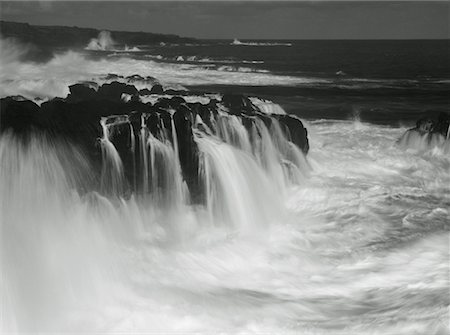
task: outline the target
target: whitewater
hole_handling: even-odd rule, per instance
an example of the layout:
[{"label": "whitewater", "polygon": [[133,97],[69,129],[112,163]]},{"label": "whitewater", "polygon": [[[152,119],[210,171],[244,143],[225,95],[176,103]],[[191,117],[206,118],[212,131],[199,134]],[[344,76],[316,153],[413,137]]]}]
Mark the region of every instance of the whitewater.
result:
[{"label": "whitewater", "polygon": [[[170,146],[167,137],[155,138],[144,130],[141,138],[148,147],[148,166],[157,156],[164,165],[153,168],[166,174],[142,176],[147,179],[158,178],[166,186],[156,198],[133,194],[125,198],[86,191],[94,176],[83,152],[69,143],[50,140],[35,133],[25,142],[7,131],[0,136],[1,317],[0,330],[4,333],[191,333],[250,334],[446,334],[449,330],[449,284],[450,158],[446,147],[406,147],[397,141],[408,128],[364,123],[357,118],[348,120],[304,120],[311,148],[306,158],[297,151],[291,153],[288,141],[275,129],[258,128],[266,136],[265,144],[255,149],[249,144],[243,127],[232,118],[220,125],[220,136],[209,136],[201,119],[196,121],[195,139],[202,154],[202,172],[208,192],[207,205],[191,205],[179,172],[176,147]],[[20,49],[10,49],[9,58],[2,58],[1,95],[22,94],[31,98],[67,95],[67,85],[82,80],[97,80],[108,73],[151,75],[170,85],[198,82],[268,83],[305,82],[304,78],[278,76],[269,73],[223,72],[186,64],[174,65],[126,58],[93,60],[73,52],[56,57],[43,65],[19,60]],[[108,137],[108,126],[119,120],[102,120],[104,136],[100,141],[107,166],[103,174],[108,187],[121,184],[121,162]],[[279,105],[264,105],[270,110],[281,113]]]}]

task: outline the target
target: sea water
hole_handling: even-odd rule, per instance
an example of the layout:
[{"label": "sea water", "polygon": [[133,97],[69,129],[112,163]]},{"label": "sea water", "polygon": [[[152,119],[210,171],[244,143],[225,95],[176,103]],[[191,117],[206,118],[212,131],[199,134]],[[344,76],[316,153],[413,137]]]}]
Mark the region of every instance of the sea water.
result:
[{"label": "sea water", "polygon": [[[395,121],[400,114],[390,115],[390,121],[383,124],[366,123],[356,111],[348,120],[309,118],[305,121],[311,148],[296,176],[286,174],[277,164],[285,147],[276,142],[276,129],[269,129],[264,154],[248,145],[246,138],[232,118],[223,124],[221,137],[212,137],[196,132],[196,140],[201,152],[202,172],[206,182],[209,202],[205,205],[190,205],[178,176],[175,148],[168,145],[170,139],[154,138],[144,132],[141,140],[148,144],[148,165],[158,155],[171,167],[170,190],[162,199],[173,199],[173,205],[162,207],[157,205],[161,198],[148,198],[135,194],[128,198],[107,197],[100,192],[79,193],[79,186],[93,178],[89,164],[79,148],[35,134],[26,142],[5,131],[0,137],[1,327],[2,332],[68,332],[145,333],[149,332],[331,334],[445,334],[449,329],[449,289],[450,159],[445,147],[406,147],[397,142],[407,128]],[[167,84],[224,83],[297,85],[306,83],[304,77],[267,72],[223,71],[190,64],[160,63],[129,56],[92,58],[80,52],[63,53],[42,64],[23,62],[18,57],[20,48],[11,46],[7,57],[2,59],[2,95],[23,94],[32,98],[67,94],[66,85],[78,80],[96,79],[108,73],[153,75]],[[104,135],[102,140],[106,160],[117,169],[111,176],[120,186],[121,163],[108,139],[108,121],[103,119]],[[262,48],[258,46],[226,46],[230,48]],[[404,101],[402,112],[407,114],[408,103]],[[146,180],[154,178],[150,169]],[[427,108],[426,98],[420,106]]]}]

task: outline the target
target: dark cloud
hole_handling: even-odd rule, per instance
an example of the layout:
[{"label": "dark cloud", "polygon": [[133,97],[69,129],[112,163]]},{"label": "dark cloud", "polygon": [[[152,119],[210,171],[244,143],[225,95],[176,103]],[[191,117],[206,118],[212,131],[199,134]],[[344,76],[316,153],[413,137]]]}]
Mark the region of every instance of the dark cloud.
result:
[{"label": "dark cloud", "polygon": [[95,2],[24,2],[0,2],[0,17],[4,20],[27,22],[32,24],[81,26],[115,30],[134,30],[167,33],[206,38],[284,38],[288,39],[321,38],[448,38],[449,2],[445,1],[388,2],[372,1],[368,2],[356,1],[317,1],[227,2],[223,1],[207,2],[184,1],[180,2],[111,2],[105,1]]}]

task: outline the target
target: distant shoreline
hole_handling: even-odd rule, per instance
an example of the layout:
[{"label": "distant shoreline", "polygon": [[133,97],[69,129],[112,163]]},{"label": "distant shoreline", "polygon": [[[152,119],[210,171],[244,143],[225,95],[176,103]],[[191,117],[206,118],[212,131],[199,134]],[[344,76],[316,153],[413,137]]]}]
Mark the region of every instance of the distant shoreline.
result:
[{"label": "distant shoreline", "polygon": [[[51,26],[31,25],[27,23],[4,21],[0,21],[0,30],[2,38],[16,38],[25,43],[31,43],[38,46],[47,47],[84,47],[92,39],[97,37],[102,30],[92,28],[88,28],[61,26]],[[115,41],[120,44],[129,44],[133,45],[144,44],[157,44],[162,42],[167,43],[187,43],[197,41],[197,39],[185,37],[181,37],[177,35],[163,34],[143,32],[131,32],[110,30],[104,29],[111,32]]]}]

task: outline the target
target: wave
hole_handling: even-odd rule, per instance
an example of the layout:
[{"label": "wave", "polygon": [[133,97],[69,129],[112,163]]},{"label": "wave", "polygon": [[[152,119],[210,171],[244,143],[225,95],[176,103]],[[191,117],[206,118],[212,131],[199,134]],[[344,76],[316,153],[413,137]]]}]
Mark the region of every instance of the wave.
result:
[{"label": "wave", "polygon": [[264,114],[271,115],[285,115],[286,113],[284,109],[278,104],[274,103],[271,101],[256,97],[249,97],[249,98],[253,104],[259,108]]},{"label": "wave", "polygon": [[[49,143],[41,138],[31,138],[28,145],[7,135],[0,138],[0,181],[9,187],[0,187],[0,216],[3,230],[2,265],[5,270],[1,288],[4,311],[0,330],[11,331],[133,333],[210,333],[218,329],[233,333],[260,333],[299,334],[306,329],[315,334],[329,334],[344,327],[347,334],[409,334],[413,328],[432,334],[448,333],[448,315],[443,307],[448,305],[448,200],[450,179],[448,158],[427,153],[417,154],[403,150],[392,144],[404,129],[376,126],[357,127],[353,122],[316,121],[306,124],[314,144],[308,159],[315,167],[300,186],[290,190],[282,214],[272,208],[279,200],[279,194],[266,189],[261,176],[262,164],[250,163],[251,155],[220,141],[213,142],[210,138],[197,136],[213,192],[233,189],[247,191],[226,199],[240,208],[250,206],[258,208],[255,227],[249,226],[245,235],[231,225],[211,220],[210,212],[203,208],[181,207],[170,211],[137,198],[115,200],[95,193],[82,196],[73,191],[72,183],[85,181],[91,170],[81,153],[67,144]],[[149,138],[165,159],[173,159],[173,151],[168,144]],[[253,202],[246,202],[249,192]]]},{"label": "wave", "polygon": [[130,47],[126,44],[123,49],[117,49],[117,43],[112,37],[110,31],[101,31],[97,38],[91,39],[87,46],[86,45],[85,50],[96,51],[103,51],[126,52],[139,52],[143,50],[135,46],[134,47]]},{"label": "wave", "polygon": [[108,31],[101,31],[98,36],[97,38],[93,38],[88,44],[85,49],[88,50],[102,51],[111,50],[113,49],[116,43],[115,42],[112,38],[111,33]]},{"label": "wave", "polygon": [[261,61],[257,60],[251,61],[243,60],[242,63],[249,64],[264,64],[264,61]]},{"label": "wave", "polygon": [[[145,55],[145,59],[137,59],[122,53],[113,53],[114,57],[90,58],[88,54],[72,51],[56,54],[48,61],[39,64],[24,60],[24,56],[29,51],[29,47],[12,40],[2,40],[1,56],[0,63],[0,96],[15,95],[21,95],[29,99],[39,98],[44,100],[55,97],[64,97],[69,93],[68,86],[76,82],[89,81],[94,81],[102,84],[107,73],[114,73],[125,77],[137,74],[143,77],[157,77],[161,82],[162,86],[167,88],[182,89],[187,86],[208,85],[278,86],[283,87],[299,87],[311,89],[316,89],[321,92],[327,90],[364,90],[393,89],[444,90],[442,82],[431,81],[421,82],[414,80],[394,80],[341,77],[337,78],[332,74],[328,77],[313,77],[300,74],[288,75],[273,73],[265,69],[229,64],[216,63],[210,64],[206,58],[190,58],[191,61],[175,61],[166,60],[163,55]],[[139,89],[145,88],[146,82],[136,84]]]},{"label": "wave", "polygon": [[109,73],[114,73],[125,77],[137,74],[143,77],[151,76],[160,79],[162,86],[168,88],[180,88],[193,85],[211,85],[215,84],[228,85],[249,85],[264,86],[268,85],[291,86],[324,82],[323,79],[286,76],[273,74],[267,71],[237,66],[214,66],[184,63],[166,63],[158,60],[135,59],[118,54],[114,57],[97,58],[93,59],[82,53],[72,51],[55,54],[49,61],[37,64],[33,62],[23,61],[21,57],[26,51],[23,46],[9,41],[9,46],[7,50],[2,50],[2,54],[9,56],[0,58],[0,96],[21,95],[29,99],[49,99],[55,97],[65,97],[69,93],[68,86],[77,82],[87,81],[104,82],[104,77]]},{"label": "wave", "polygon": [[260,64],[265,63],[262,61],[242,61],[230,59],[225,59],[206,57],[194,55],[180,55],[168,57],[162,56],[161,54],[155,55],[147,54],[143,57],[169,62],[176,62],[181,63],[179,62],[194,63],[209,63],[232,64],[242,63],[249,64]]},{"label": "wave", "polygon": [[240,40],[236,39],[234,39],[233,42],[230,43],[230,45],[249,46],[292,46],[292,43],[288,43],[270,42],[241,42]]},{"label": "wave", "polygon": [[221,66],[217,67],[218,72],[219,71],[232,72],[251,73],[270,73],[270,71],[261,69],[250,68],[246,67],[234,66]]}]

